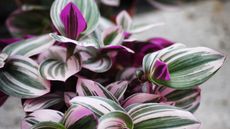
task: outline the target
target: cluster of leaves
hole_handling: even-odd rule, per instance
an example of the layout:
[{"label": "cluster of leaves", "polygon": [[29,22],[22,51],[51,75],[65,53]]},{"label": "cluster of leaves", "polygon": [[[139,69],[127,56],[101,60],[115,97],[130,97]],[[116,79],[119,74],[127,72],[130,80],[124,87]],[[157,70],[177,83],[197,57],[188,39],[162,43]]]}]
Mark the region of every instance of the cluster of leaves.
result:
[{"label": "cluster of leaves", "polygon": [[172,42],[162,38],[153,38],[146,41],[142,41],[132,38],[132,35],[140,33],[159,25],[161,24],[153,24],[137,26],[134,25],[132,19],[126,11],[122,11],[116,18],[116,22],[113,23],[101,17],[95,0],[57,0],[52,3],[50,14],[52,22],[56,32],[13,42],[1,50],[0,59],[0,104],[2,105],[8,96],[12,96],[21,98],[24,111],[26,112],[26,117],[22,120],[21,129],[99,129],[106,129],[110,128],[119,129],[169,129],[173,128],[188,129],[198,129],[201,123],[191,114],[199,107],[200,101],[200,90],[199,85],[203,83],[216,73],[223,63],[225,59],[223,55],[211,49],[203,47],[189,48],[182,44]]}]

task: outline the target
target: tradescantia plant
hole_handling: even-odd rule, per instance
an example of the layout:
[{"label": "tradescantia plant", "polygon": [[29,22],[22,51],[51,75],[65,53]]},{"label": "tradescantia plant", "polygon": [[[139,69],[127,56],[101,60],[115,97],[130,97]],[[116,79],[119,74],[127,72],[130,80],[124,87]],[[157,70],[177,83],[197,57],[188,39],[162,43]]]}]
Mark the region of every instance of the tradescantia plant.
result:
[{"label": "tradescantia plant", "polygon": [[4,104],[8,96],[14,96],[22,99],[22,105],[26,115],[21,124],[21,129],[151,129],[199,129],[200,123],[192,113],[196,111],[200,104],[200,94],[201,90],[199,86],[215,74],[224,62],[225,58],[223,55],[211,49],[202,47],[190,48],[182,44],[172,42],[163,38],[152,38],[146,41],[141,41],[137,39],[133,39],[132,35],[140,33],[161,24],[155,24],[136,26],[132,25],[132,19],[127,12],[123,11],[116,17],[116,22],[114,23],[100,16],[96,2],[92,0],[55,0],[52,5],[50,16],[56,31],[49,34],[44,34],[40,36],[34,36],[13,42],[1,49],[0,58],[0,105]]}]

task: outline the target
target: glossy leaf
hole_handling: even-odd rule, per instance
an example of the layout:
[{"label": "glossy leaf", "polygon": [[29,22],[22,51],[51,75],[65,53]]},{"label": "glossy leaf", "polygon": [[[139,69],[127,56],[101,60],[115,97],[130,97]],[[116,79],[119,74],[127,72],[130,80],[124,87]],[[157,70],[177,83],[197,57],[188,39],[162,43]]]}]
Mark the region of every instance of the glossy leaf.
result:
[{"label": "glossy leaf", "polygon": [[[64,115],[62,115],[64,114],[58,111],[48,109],[44,109],[42,110],[38,110],[28,115],[22,120],[21,125],[21,129],[31,129],[31,127],[38,124],[42,125],[44,125],[40,123],[42,122],[54,122],[58,123],[62,120]],[[55,129],[57,129],[56,127]]]},{"label": "glossy leaf", "polygon": [[90,80],[79,77],[78,78],[76,89],[76,91],[79,96],[97,96],[102,97],[113,100],[113,101],[118,103],[117,99],[110,93],[107,89],[97,82]]},{"label": "glossy leaf", "polygon": [[134,127],[134,125],[132,119],[131,120],[130,116],[123,112],[119,111],[113,111],[115,112],[111,112],[105,115],[100,118],[100,122],[98,126],[98,129],[107,129],[111,128],[118,129],[133,129]]},{"label": "glossy leaf", "polygon": [[[221,54],[211,49],[203,47],[191,48],[186,48],[184,45],[180,44],[176,44],[157,52],[146,55],[144,59],[143,60],[143,68],[146,75],[149,80],[156,84],[174,88],[177,89],[189,89],[197,86],[205,82],[206,81],[218,71],[223,64],[225,59],[225,57]],[[155,78],[153,74],[154,74],[155,70],[155,61],[160,60],[168,65],[168,68],[170,76],[170,80],[163,80]]]},{"label": "glossy leaf", "polygon": [[113,111],[124,111],[124,109],[119,105],[113,101],[105,98],[99,97],[94,97],[96,96],[90,97],[83,97],[79,96],[74,98],[70,101],[72,105],[80,105],[85,107],[89,109],[94,112],[98,117],[99,115],[99,117],[104,115],[105,114],[109,113]]},{"label": "glossy leaf", "polygon": [[82,106],[73,106],[71,107],[70,107],[66,113],[64,118],[63,121],[64,124],[66,128],[71,129],[96,129],[98,123],[97,118],[94,114],[93,112],[86,108]]},{"label": "glossy leaf", "polygon": [[53,4],[52,3],[51,11],[50,15],[53,23],[57,30],[63,35],[65,35],[65,29],[64,24],[63,24],[60,16],[61,12],[64,8],[65,6],[71,2],[75,4],[80,10],[84,17],[87,23],[87,29],[83,32],[86,34],[88,34],[92,32],[97,26],[99,19],[100,16],[99,11],[97,7],[96,2],[93,0],[66,0],[58,1],[60,0],[55,0]]},{"label": "glossy leaf", "polygon": [[4,48],[2,52],[8,54],[9,56],[16,55],[20,55],[28,57],[36,55],[41,53],[42,52],[43,52],[53,45],[55,41],[48,35],[42,35],[42,36],[30,38],[31,39],[22,40],[8,46]]},{"label": "glossy leaf", "polygon": [[50,90],[50,85],[47,81],[42,79],[39,74],[38,69],[38,65],[36,62],[29,58],[20,56],[14,56],[9,58],[8,58],[4,67],[5,68],[0,69],[0,90],[7,94],[8,95],[17,97],[22,98],[32,98],[41,96],[49,92]]},{"label": "glossy leaf", "polygon": [[48,80],[55,80],[64,81],[68,79],[71,76],[75,74],[80,71],[81,67],[81,60],[79,55],[77,54],[74,55],[67,59],[66,56],[66,49],[62,47],[56,47],[58,46],[50,48],[48,51],[47,51],[41,54],[39,61],[40,60],[44,61],[40,64],[39,71],[42,77]]},{"label": "glossy leaf", "polygon": [[199,129],[200,125],[200,123],[190,112],[177,108],[160,104],[154,104],[150,103],[152,104],[142,104],[134,106],[130,108],[129,109],[128,113],[131,117],[133,120],[135,129],[150,129],[148,128],[155,129]]}]

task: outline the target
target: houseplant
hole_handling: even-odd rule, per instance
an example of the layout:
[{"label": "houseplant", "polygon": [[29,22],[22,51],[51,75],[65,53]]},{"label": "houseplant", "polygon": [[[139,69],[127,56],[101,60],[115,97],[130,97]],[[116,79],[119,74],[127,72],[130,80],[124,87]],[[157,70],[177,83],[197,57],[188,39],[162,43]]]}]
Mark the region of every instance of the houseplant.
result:
[{"label": "houseplant", "polygon": [[147,29],[151,29],[159,24],[152,24],[141,26],[134,26],[132,19],[126,11],[120,12],[116,19],[116,23],[113,23],[101,17],[96,4],[94,0],[64,0],[60,1],[56,0],[52,5],[51,10],[51,19],[56,31],[52,33],[46,34],[39,36],[33,36],[26,39],[13,42],[2,49],[0,56],[0,75],[1,105],[9,95],[22,98],[22,104],[26,115],[21,124],[21,129],[43,129],[47,128],[56,129],[79,129],[77,128],[96,129],[114,128],[118,129],[179,128],[195,129],[199,128],[200,122],[191,114],[199,107],[200,101],[200,90],[199,86],[215,74],[222,65],[225,59],[223,55],[211,49],[203,47],[189,48],[182,44],[173,42],[162,38],[153,38],[146,41],[140,41],[131,37],[136,33],[144,33]]}]

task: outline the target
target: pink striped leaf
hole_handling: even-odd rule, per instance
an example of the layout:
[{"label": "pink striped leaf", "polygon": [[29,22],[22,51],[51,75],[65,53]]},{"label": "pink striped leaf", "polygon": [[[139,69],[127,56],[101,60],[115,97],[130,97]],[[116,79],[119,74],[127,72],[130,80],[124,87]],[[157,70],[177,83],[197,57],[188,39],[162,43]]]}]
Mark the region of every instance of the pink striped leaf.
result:
[{"label": "pink striped leaf", "polygon": [[80,71],[81,67],[81,62],[80,55],[77,53],[69,58],[67,59],[66,55],[67,51],[66,48],[63,47],[53,46],[45,52],[40,55],[39,60],[41,63],[39,69],[39,71],[42,77],[48,80],[55,80],[64,81],[66,80],[73,75]]},{"label": "pink striped leaf", "polygon": [[41,122],[53,122],[57,123],[61,122],[61,121],[63,118],[64,114],[61,112],[54,110],[46,109],[42,109],[44,110],[38,110],[30,114],[29,114],[22,120],[21,125],[21,129],[31,129],[31,127],[35,125],[40,123]]},{"label": "pink striped leaf", "polygon": [[126,99],[126,101],[125,99],[123,103],[122,101],[122,107],[126,108],[127,107],[134,104],[147,103],[151,103],[158,102],[160,98],[160,97],[161,96],[147,93],[137,93],[135,94],[134,94]]},{"label": "pink striped leaf", "polygon": [[112,93],[114,97],[117,97],[115,98],[119,101],[123,96],[128,86],[128,82],[126,81],[116,81],[116,82],[109,84],[106,88],[108,91]]},{"label": "pink striped leaf", "polygon": [[98,122],[97,118],[92,111],[82,106],[78,105],[73,105],[73,106],[69,108],[67,112],[66,112],[62,122],[66,128],[71,129],[96,129]]},{"label": "pink striped leaf", "polygon": [[76,91],[79,96],[98,96],[106,98],[113,100],[113,101],[118,103],[118,101],[107,89],[97,82],[90,80],[79,77],[78,78],[76,89]]},{"label": "pink striped leaf", "polygon": [[125,112],[117,111],[113,111],[115,112],[111,112],[103,116],[99,119],[100,122],[98,126],[98,129],[107,129],[111,128],[116,129],[133,129],[134,127],[133,121],[132,120],[129,115],[128,116]]},{"label": "pink striped leaf", "polygon": [[59,92],[55,92],[57,93],[50,93],[40,97],[31,99],[26,99],[23,103],[23,108],[25,112],[31,112],[42,109],[60,109],[65,105],[63,97],[63,93]]},{"label": "pink striped leaf", "polygon": [[74,92],[64,92],[64,100],[66,104],[66,106],[70,107],[71,106],[70,101],[71,99],[77,96],[78,95]]},{"label": "pink striped leaf", "polygon": [[161,102],[168,104],[173,104],[175,106],[191,112],[195,112],[199,106],[200,105],[201,97],[201,89],[198,87],[194,89],[182,90],[176,90],[171,88],[163,87],[157,87],[156,90],[156,94],[157,94],[164,98]]}]

